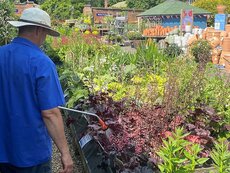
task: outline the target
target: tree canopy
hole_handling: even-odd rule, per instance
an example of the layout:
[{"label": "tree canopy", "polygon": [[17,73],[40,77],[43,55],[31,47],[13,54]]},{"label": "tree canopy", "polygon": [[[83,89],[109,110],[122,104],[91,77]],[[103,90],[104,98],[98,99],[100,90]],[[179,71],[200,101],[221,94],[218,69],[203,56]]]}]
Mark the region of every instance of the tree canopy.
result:
[{"label": "tree canopy", "polygon": [[57,19],[57,20],[61,20],[68,19],[72,17],[72,18],[76,18],[80,16],[82,12],[84,6],[86,2],[82,0],[45,0],[45,1],[41,6],[41,8],[49,13],[51,17]]},{"label": "tree canopy", "polygon": [[165,1],[166,0],[139,0],[141,1],[137,0],[133,1],[135,0],[126,0],[128,7],[131,8],[145,9],[149,9]]},{"label": "tree canopy", "polygon": [[217,13],[217,5],[220,4],[225,5],[227,7],[226,10],[227,13],[230,13],[230,1],[228,0],[198,0],[193,3],[194,6],[202,8],[208,11],[213,13],[213,14]]},{"label": "tree canopy", "polygon": [[12,2],[8,1],[2,1],[0,7],[0,45],[2,45],[7,43],[13,38],[15,34],[15,29],[12,27],[10,25],[7,21],[12,20],[14,15],[14,7]]}]

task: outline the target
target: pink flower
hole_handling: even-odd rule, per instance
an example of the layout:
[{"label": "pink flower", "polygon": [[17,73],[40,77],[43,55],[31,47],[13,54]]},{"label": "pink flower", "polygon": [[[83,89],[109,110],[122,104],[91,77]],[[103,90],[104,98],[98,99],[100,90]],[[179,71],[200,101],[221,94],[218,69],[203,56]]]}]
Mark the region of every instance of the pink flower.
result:
[{"label": "pink flower", "polygon": [[193,135],[189,135],[185,137],[185,139],[193,143],[197,143],[200,144],[201,140],[199,136]]}]

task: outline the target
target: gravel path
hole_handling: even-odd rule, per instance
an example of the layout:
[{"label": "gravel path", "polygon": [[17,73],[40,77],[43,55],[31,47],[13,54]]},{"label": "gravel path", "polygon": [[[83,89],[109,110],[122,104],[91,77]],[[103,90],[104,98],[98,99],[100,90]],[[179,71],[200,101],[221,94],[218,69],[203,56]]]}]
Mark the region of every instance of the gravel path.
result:
[{"label": "gravel path", "polygon": [[[70,149],[71,154],[74,162],[74,173],[84,173],[83,168],[83,167],[80,157],[74,150],[73,143],[71,135],[71,132],[69,128],[65,127],[65,132]],[[59,173],[62,168],[61,162],[60,159],[60,153],[54,143],[53,145],[53,149],[52,166],[52,173]]]}]

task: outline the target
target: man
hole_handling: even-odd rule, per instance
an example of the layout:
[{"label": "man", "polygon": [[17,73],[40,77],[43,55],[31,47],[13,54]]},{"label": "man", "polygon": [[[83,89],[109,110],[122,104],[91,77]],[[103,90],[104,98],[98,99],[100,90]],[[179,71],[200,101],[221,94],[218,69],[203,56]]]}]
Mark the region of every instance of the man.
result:
[{"label": "man", "polygon": [[52,148],[51,137],[61,153],[61,159],[63,166],[61,173],[73,173],[73,163],[64,133],[64,127],[62,117],[58,106],[65,104],[63,94],[60,84],[55,66],[48,56],[43,53],[39,47],[42,45],[46,38],[47,34],[53,36],[59,36],[59,33],[52,29],[49,15],[44,11],[38,8],[30,8],[23,11],[22,15],[18,21],[8,21],[12,25],[19,28],[19,35],[10,44],[0,47],[0,173],[51,173],[51,162]]}]

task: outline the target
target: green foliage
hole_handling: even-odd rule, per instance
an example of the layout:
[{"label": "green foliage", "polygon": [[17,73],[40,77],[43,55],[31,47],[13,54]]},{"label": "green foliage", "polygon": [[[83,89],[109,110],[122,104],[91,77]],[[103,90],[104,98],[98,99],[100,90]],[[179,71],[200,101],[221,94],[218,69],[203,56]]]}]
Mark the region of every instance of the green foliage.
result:
[{"label": "green foliage", "polygon": [[[35,3],[40,5],[40,4],[44,3],[45,0],[33,0],[34,2]],[[28,1],[26,0],[20,0],[21,3]]]},{"label": "green foliage", "polygon": [[160,156],[163,161],[163,163],[158,165],[159,168],[161,172],[166,173],[176,173],[191,172],[189,173],[195,172],[195,170],[196,166],[204,164],[208,159],[209,158],[199,158],[198,155],[202,150],[200,146],[197,144],[193,144],[189,142],[184,139],[189,134],[184,134],[183,132],[183,128],[176,128],[174,134],[173,132],[171,137],[170,135],[167,140],[163,140],[163,145],[157,153]]},{"label": "green foliage", "polygon": [[205,9],[210,12],[214,14],[218,13],[217,12],[217,5],[221,4],[226,6],[227,7],[226,9],[226,13],[230,13],[230,1],[224,0],[196,0],[193,4],[194,6]]},{"label": "green foliage", "polygon": [[191,52],[194,57],[196,62],[199,63],[199,64],[201,68],[205,67],[206,64],[211,61],[211,48],[210,43],[206,40],[200,39],[196,41],[196,42],[192,44],[191,48]]},{"label": "green foliage", "polygon": [[184,56],[183,58],[177,58],[173,61],[167,64],[167,68],[166,73],[167,84],[165,88],[163,103],[166,107],[168,113],[178,112],[182,114],[186,114],[190,110],[194,110],[194,108],[202,104],[209,106],[215,109],[219,116],[223,117],[225,122],[221,122],[228,124],[230,121],[230,105],[229,107],[230,99],[230,84],[227,75],[221,75],[217,69],[211,64],[208,64],[204,70],[200,70],[196,63],[190,59]]},{"label": "green foliage", "polygon": [[195,6],[206,10],[212,13],[213,15],[209,17],[208,20],[208,24],[206,25],[210,26],[214,26],[214,17],[215,16],[212,16],[217,13],[217,5],[222,4],[226,6],[227,7],[226,9],[226,13],[230,14],[230,1],[226,0],[197,0],[192,4]]},{"label": "green foliage", "polygon": [[61,60],[59,54],[59,49],[57,49],[53,48],[49,39],[46,39],[45,43],[43,44],[41,48],[42,48],[42,49],[52,60],[56,65],[61,63]]},{"label": "green foliage", "polygon": [[[68,45],[60,45],[59,49],[55,48],[54,51],[49,51],[56,54],[64,64],[63,69],[67,68],[80,78],[84,85],[88,89],[90,93],[94,93],[98,91],[109,91],[109,93],[115,100],[119,100],[126,98],[135,100],[139,103],[150,103],[148,104],[162,103],[171,114],[177,112],[186,115],[189,110],[193,110],[199,105],[204,104],[211,107],[224,119],[221,123],[227,124],[230,120],[230,115],[229,98],[230,88],[228,80],[223,75],[219,75],[213,65],[209,65],[201,71],[195,62],[190,58],[185,55],[175,58],[169,58],[162,53],[154,42],[147,43],[138,48],[136,53],[131,54],[123,51],[116,45],[109,45],[103,44],[94,39],[89,36],[71,35],[71,31],[68,31]],[[77,87],[72,90],[69,94],[70,99]],[[68,72],[70,79],[72,74]]]},{"label": "green foliage", "polygon": [[202,91],[200,96],[198,100],[207,105],[209,105],[214,108],[221,117],[223,117],[225,122],[221,122],[226,124],[230,124],[230,104],[229,106],[230,100],[230,83],[228,77],[228,76],[223,75],[219,74],[218,70],[211,65],[210,64],[207,68],[204,78],[202,80],[204,84],[204,86],[201,91]]},{"label": "green foliage", "polygon": [[153,43],[155,42],[151,42],[147,45],[143,44],[142,46],[138,47],[137,52],[132,58],[131,62],[132,62],[137,65],[138,68],[144,71],[154,71],[154,73],[158,74],[162,73],[167,69],[165,69],[167,62],[169,59],[160,51],[159,50],[157,44]]},{"label": "green foliage", "polygon": [[12,2],[8,1],[2,1],[0,7],[0,45],[2,45],[6,44],[16,35],[15,32],[15,28],[11,27],[9,23],[6,21],[13,20],[14,18],[14,7]]},{"label": "green foliage", "polygon": [[220,139],[219,142],[215,142],[215,146],[210,155],[213,161],[214,161],[214,165],[218,173],[225,173],[230,172],[230,151],[228,149],[229,142],[226,139],[222,138],[224,139]]},{"label": "green foliage", "polygon": [[79,75],[74,72],[70,70],[66,67],[62,69],[61,70],[60,74],[61,72],[60,80],[62,85],[65,90],[64,91],[67,101],[68,101],[67,104],[68,107],[72,107],[81,99],[86,99],[89,93],[87,86],[86,88],[82,80],[79,76]]},{"label": "green foliage", "polygon": [[149,9],[163,2],[165,1],[163,0],[153,0],[155,1],[151,0],[144,0],[140,1],[126,0],[127,4],[128,7],[130,8],[145,9]]},{"label": "green foliage", "polygon": [[177,44],[171,44],[166,48],[164,50],[164,54],[168,57],[173,58],[177,57],[184,52],[183,51]]},{"label": "green foliage", "polygon": [[143,38],[141,33],[137,31],[129,31],[129,33],[128,31],[126,35],[129,40],[142,40]]},{"label": "green foliage", "polygon": [[119,2],[122,2],[124,0],[109,0],[109,4],[110,6],[115,4]]},{"label": "green foliage", "polygon": [[63,20],[73,18],[77,18],[82,15],[81,14],[86,0],[85,1],[81,0],[46,0],[41,6],[41,8],[47,12],[53,19],[58,20]]},{"label": "green foliage", "polygon": [[[130,0],[126,0],[127,4],[128,7],[131,8],[144,9],[146,10],[151,8],[157,5],[159,5],[159,4],[164,2],[166,0],[134,0],[136,1]],[[186,0],[182,0],[180,1],[187,2]]]}]

